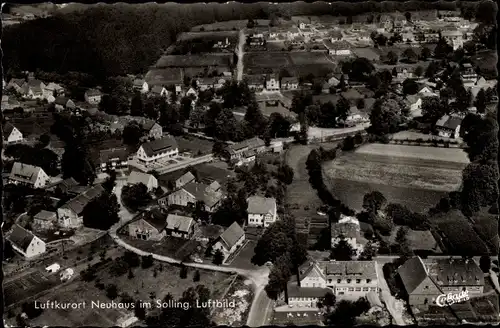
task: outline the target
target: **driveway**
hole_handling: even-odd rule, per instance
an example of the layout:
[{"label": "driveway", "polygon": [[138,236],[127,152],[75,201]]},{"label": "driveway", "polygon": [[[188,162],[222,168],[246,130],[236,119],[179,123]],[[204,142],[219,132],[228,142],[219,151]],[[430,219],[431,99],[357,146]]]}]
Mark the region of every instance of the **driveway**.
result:
[{"label": "driveway", "polygon": [[379,284],[381,300],[385,303],[388,311],[391,315],[397,325],[406,325],[404,319],[403,321],[402,313],[397,309],[396,304],[396,299],[391,295],[390,290],[384,277],[383,270],[382,271],[383,263],[377,263],[376,266]]},{"label": "driveway", "polygon": [[123,186],[127,184],[127,180],[125,179],[117,179],[116,182],[115,187],[113,191],[117,198],[120,208],[118,215],[120,217],[120,221],[119,224],[122,225],[131,220],[135,215],[129,211],[128,210],[123,204],[121,198],[122,190]]}]

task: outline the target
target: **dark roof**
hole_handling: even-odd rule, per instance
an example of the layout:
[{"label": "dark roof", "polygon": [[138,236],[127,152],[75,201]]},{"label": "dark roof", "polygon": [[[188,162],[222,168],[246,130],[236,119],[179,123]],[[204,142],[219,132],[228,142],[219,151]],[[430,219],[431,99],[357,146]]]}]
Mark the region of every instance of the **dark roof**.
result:
[{"label": "dark roof", "polygon": [[425,265],[422,261],[420,257],[416,256],[406,261],[406,262],[398,268],[398,273],[402,281],[407,293],[410,294],[427,278],[427,271]]},{"label": "dark roof", "polygon": [[295,284],[289,284],[288,287],[288,296],[290,297],[297,298],[323,298],[329,291],[331,294],[331,290],[329,288],[309,287],[300,287]]},{"label": "dark roof", "polygon": [[120,147],[116,148],[101,150],[99,154],[100,161],[101,165],[102,163],[106,163],[111,160],[116,158],[122,161],[123,161],[127,160],[129,153],[128,149],[125,147]]},{"label": "dark roof", "polygon": [[462,120],[462,118],[454,116],[450,116],[446,115],[439,119],[436,124],[436,127],[444,128],[452,130],[455,130],[461,124]]},{"label": "dark roof", "polygon": [[67,102],[68,104],[69,98],[61,96],[55,99],[55,104],[59,105],[66,106]]},{"label": "dark roof", "polygon": [[164,138],[158,139],[142,144],[142,146],[147,156],[151,157],[159,153],[164,152],[167,150],[173,150],[178,148],[177,142],[176,141],[174,137],[170,136],[165,136]]},{"label": "dark roof", "polygon": [[339,261],[331,262],[323,261],[318,264],[324,271],[328,277],[336,277],[344,279],[370,279],[374,280],[377,279],[376,262],[374,261]]},{"label": "dark roof", "polygon": [[225,243],[228,247],[228,249],[231,249],[245,234],[244,230],[241,228],[237,222],[235,222],[221,234],[220,237]]},{"label": "dark roof", "polygon": [[475,261],[471,259],[438,259],[431,262],[430,261],[426,263],[430,276],[433,277],[437,284],[441,286],[460,285],[477,285],[481,286],[484,285],[484,274]]},{"label": "dark roof", "polygon": [[91,202],[92,200],[96,198],[104,192],[104,188],[99,184],[87,189],[86,191],[76,197],[72,199],[62,206],[64,208],[68,208],[78,215],[82,214],[83,211],[87,204]]},{"label": "dark roof", "polygon": [[88,89],[85,94],[89,97],[94,96],[101,96],[102,94],[99,90],[95,89]]},{"label": "dark roof", "polygon": [[4,138],[9,136],[12,132],[14,129],[14,125],[10,124],[12,123],[7,122],[4,126],[3,128],[4,134]]},{"label": "dark roof", "polygon": [[284,83],[294,83],[292,84],[298,83],[298,79],[295,77],[283,77],[281,82]]},{"label": "dark roof", "polygon": [[168,214],[166,221],[167,221],[166,229],[178,231],[183,232],[189,232],[190,227],[194,224],[194,221],[192,217],[182,216],[174,214]]},{"label": "dark roof", "polygon": [[34,219],[48,221],[52,221],[56,219],[56,212],[41,210],[41,211],[37,213],[34,217]]},{"label": "dark roof", "polygon": [[259,196],[252,196],[247,199],[248,207],[247,212],[251,214],[272,214],[272,215],[276,214],[276,199],[274,198],[267,198]]},{"label": "dark roof", "polygon": [[338,50],[348,50],[352,48],[351,44],[348,42],[344,40],[332,42],[329,40],[325,40],[324,42],[325,46],[329,49]]},{"label": "dark roof", "polygon": [[354,88],[351,88],[346,91],[341,93],[341,97],[342,95],[344,98],[349,100],[354,99],[359,99],[364,98],[364,96]]},{"label": "dark roof", "polygon": [[13,166],[9,177],[10,179],[22,182],[34,184],[36,181],[40,172],[44,172],[40,167],[22,163],[16,161]]},{"label": "dark roof", "polygon": [[197,201],[203,201],[205,205],[211,208],[219,202],[222,198],[222,193],[218,191],[212,191],[209,186],[204,184],[193,181],[183,186],[182,189],[194,196]]},{"label": "dark roof", "polygon": [[19,248],[24,251],[26,251],[34,237],[35,237],[33,233],[23,228],[17,224],[14,224],[13,228],[12,228],[11,232],[7,238],[10,242]]},{"label": "dark roof", "polygon": [[160,232],[166,227],[167,223],[166,215],[164,215],[161,211],[157,209],[154,209],[149,212],[144,214],[142,219],[146,222],[153,226],[155,228]]},{"label": "dark roof", "polygon": [[257,137],[253,137],[255,138],[248,139],[241,142],[235,144],[229,145],[230,150],[235,151],[237,151],[247,147],[250,149],[253,149],[265,146],[265,142],[261,139]]}]

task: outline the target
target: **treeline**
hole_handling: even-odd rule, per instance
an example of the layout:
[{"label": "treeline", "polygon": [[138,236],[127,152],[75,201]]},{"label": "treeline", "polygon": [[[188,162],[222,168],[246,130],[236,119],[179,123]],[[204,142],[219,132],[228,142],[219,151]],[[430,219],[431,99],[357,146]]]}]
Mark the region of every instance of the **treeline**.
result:
[{"label": "treeline", "polygon": [[144,73],[175,40],[178,34],[189,30],[196,25],[207,24],[219,21],[246,19],[263,19],[277,17],[288,19],[295,15],[315,15],[352,16],[366,13],[401,12],[421,10],[461,10],[464,15],[474,17],[483,23],[494,23],[496,16],[496,4],[490,1],[468,3],[458,2],[430,2],[418,1],[396,2],[387,1],[379,3],[370,1],[361,3],[341,2],[332,3],[322,2],[309,3],[301,2],[276,4],[264,3],[244,4],[235,2],[223,4],[162,4],[128,5],[123,4],[109,5],[96,5],[86,9],[52,16],[6,27],[3,34],[4,65],[9,73],[25,70],[35,71],[39,70],[65,73],[69,71],[75,71],[92,75],[99,79],[109,76]]}]

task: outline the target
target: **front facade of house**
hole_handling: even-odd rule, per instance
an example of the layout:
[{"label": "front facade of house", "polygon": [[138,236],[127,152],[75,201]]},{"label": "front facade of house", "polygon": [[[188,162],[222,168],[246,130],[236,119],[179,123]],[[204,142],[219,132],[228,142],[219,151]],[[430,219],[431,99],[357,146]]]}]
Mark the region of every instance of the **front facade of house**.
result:
[{"label": "front facade of house", "polygon": [[85,96],[85,101],[90,104],[99,104],[102,98],[102,95],[100,91],[96,90],[87,90],[85,93],[84,98]]},{"label": "front facade of house", "polygon": [[167,235],[178,238],[189,239],[193,237],[194,233],[195,223],[192,217],[183,216],[172,214],[168,214],[166,221],[166,225],[165,230]]},{"label": "front facade of house", "polygon": [[42,210],[33,217],[33,225],[42,230],[48,230],[54,228],[57,222],[57,213],[48,211]]},{"label": "front facade of house", "polygon": [[298,79],[291,77],[290,78],[284,77],[286,78],[282,78],[281,85],[281,89],[286,90],[297,90],[298,88],[299,82],[298,84]]},{"label": "front facade of house", "polygon": [[137,152],[137,157],[140,162],[145,163],[150,163],[155,162],[161,159],[177,157],[178,155],[178,147],[176,142],[174,138],[169,136],[163,138],[148,142],[140,146]]},{"label": "front facade of house", "polygon": [[157,123],[155,123],[149,131],[148,136],[152,138],[157,139],[161,138],[163,135],[163,130],[161,126]]},{"label": "front facade of house", "polygon": [[273,198],[266,198],[258,196],[253,196],[248,198],[247,202],[248,206],[247,213],[248,211],[248,226],[258,226],[266,228],[277,220],[277,209],[276,200]]},{"label": "front facade of house", "polygon": [[129,231],[130,236],[138,239],[145,240],[159,241],[163,239],[166,235],[166,231],[165,230],[154,225],[145,218],[142,218],[133,222],[128,225]]},{"label": "front facade of house", "polygon": [[4,143],[9,144],[21,142],[23,141],[23,136],[21,132],[14,126],[12,124],[8,123],[4,128]]},{"label": "front facade of house", "polygon": [[249,151],[253,151],[257,153],[261,153],[266,150],[265,143],[262,139],[255,137],[257,138],[248,139],[236,144],[230,145],[228,150],[231,160],[238,159],[242,157],[244,152]]},{"label": "front facade of house", "polygon": [[43,188],[47,183],[50,179],[48,175],[39,167],[34,166],[17,162],[15,162],[9,176],[9,183],[16,184],[20,184],[29,185],[35,188]]},{"label": "front facade of house", "polygon": [[106,172],[110,170],[128,169],[128,150],[124,147],[122,148],[118,148],[108,149],[100,151],[100,163],[99,167],[102,172]]},{"label": "front facade of house", "polygon": [[281,88],[280,87],[279,81],[277,77],[273,75],[271,75],[267,77],[265,85],[266,90],[271,91],[277,91]]},{"label": "front facade of house", "polygon": [[166,204],[171,205],[175,205],[187,207],[188,206],[193,206],[195,205],[197,200],[196,200],[195,196],[183,189],[178,189],[180,190],[175,191],[167,196],[166,198],[167,198]]},{"label": "front facade of house", "polygon": [[148,192],[150,192],[158,187],[158,181],[153,175],[141,172],[133,171],[130,175],[127,181],[128,184],[136,184],[140,183],[144,184],[147,188]]},{"label": "front facade of house", "polygon": [[438,136],[448,138],[452,138],[456,139],[460,137],[460,130],[462,118],[446,115],[437,121],[435,126]]}]

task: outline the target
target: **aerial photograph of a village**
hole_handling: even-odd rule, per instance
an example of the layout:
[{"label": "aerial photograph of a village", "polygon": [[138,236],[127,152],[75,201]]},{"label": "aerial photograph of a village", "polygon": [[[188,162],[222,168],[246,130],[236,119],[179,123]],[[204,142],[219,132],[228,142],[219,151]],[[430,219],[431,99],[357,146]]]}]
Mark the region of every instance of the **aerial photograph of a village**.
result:
[{"label": "aerial photograph of a village", "polygon": [[184,327],[243,326],[348,326],[500,324],[498,173],[497,3],[493,1],[411,1],[404,2],[174,3],[113,4],[51,3],[2,5],[2,97],[3,261],[4,326]]}]

